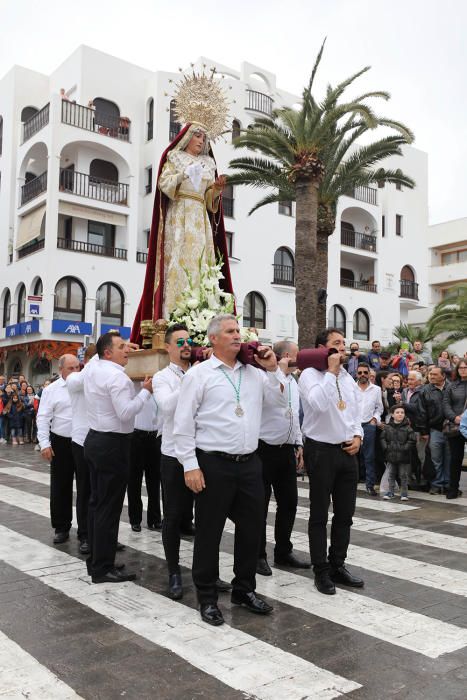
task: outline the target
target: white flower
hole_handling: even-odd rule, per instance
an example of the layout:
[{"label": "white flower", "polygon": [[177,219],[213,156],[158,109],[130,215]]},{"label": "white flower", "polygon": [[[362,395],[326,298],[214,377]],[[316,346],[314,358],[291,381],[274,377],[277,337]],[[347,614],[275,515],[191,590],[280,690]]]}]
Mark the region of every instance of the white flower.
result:
[{"label": "white flower", "polygon": [[194,310],[194,309],[198,308],[199,304],[199,299],[195,298],[196,297],[192,297],[186,302],[186,306],[190,309]]}]

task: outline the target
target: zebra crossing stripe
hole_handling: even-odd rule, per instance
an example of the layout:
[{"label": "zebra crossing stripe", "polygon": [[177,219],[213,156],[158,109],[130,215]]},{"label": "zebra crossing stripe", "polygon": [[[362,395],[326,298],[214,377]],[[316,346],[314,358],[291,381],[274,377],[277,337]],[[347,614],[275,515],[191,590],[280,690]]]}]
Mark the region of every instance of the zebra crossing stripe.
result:
[{"label": "zebra crossing stripe", "polygon": [[[433,495],[426,492],[416,491],[411,492],[411,497],[415,500],[424,500],[429,501],[433,503],[440,503],[447,504],[446,495]],[[459,497],[452,502],[452,505],[461,506],[467,507],[467,497]],[[358,487],[359,490],[365,490],[365,484],[359,484]]]},{"label": "zebra crossing stripe", "polygon": [[[197,611],[131,582],[117,584],[90,586],[84,562],[0,525],[0,558],[12,566],[38,579],[43,583],[150,641],[169,650],[230,687],[262,700],[275,700],[279,697],[298,700],[307,696],[323,700],[339,697],[361,687],[358,683],[329,672],[300,657],[261,641],[249,634],[225,625],[215,629],[202,622]],[[52,566],[51,561],[57,562],[58,566]]]},{"label": "zebra crossing stripe", "polygon": [[[342,590],[330,601],[317,592],[308,578],[291,573],[277,570],[272,580],[258,580],[258,592],[268,595],[291,606],[376,638],[432,658],[463,648],[467,645],[467,630],[438,620],[349,591]],[[119,538],[121,542],[139,550],[163,559],[164,553],[160,536],[153,533],[133,533],[129,524],[120,522]],[[49,503],[48,499],[2,485],[0,501],[16,506],[45,517],[49,516]],[[231,576],[233,561],[232,554],[220,552],[220,576]],[[180,553],[180,564],[191,568],[192,542],[183,542]],[[307,549],[307,534],[294,532],[293,540],[296,549]],[[226,532],[234,533],[235,526],[228,520],[225,528]],[[268,526],[267,536],[273,539],[273,528]]]},{"label": "zebra crossing stripe", "polygon": [[48,669],[2,632],[0,630],[0,696],[6,700],[16,698],[30,698],[34,700],[82,700],[82,698]]},{"label": "zebra crossing stripe", "polygon": [[458,525],[463,526],[467,526],[467,517],[465,517],[461,518],[453,519],[445,521],[446,522],[450,524]]},{"label": "zebra crossing stripe", "polygon": [[[400,513],[415,510],[420,508],[420,506],[404,504],[391,501],[385,501],[378,498],[373,500],[357,497],[356,502],[356,507],[384,512],[395,513]],[[308,489],[298,487],[298,496],[308,499],[309,495]]]}]

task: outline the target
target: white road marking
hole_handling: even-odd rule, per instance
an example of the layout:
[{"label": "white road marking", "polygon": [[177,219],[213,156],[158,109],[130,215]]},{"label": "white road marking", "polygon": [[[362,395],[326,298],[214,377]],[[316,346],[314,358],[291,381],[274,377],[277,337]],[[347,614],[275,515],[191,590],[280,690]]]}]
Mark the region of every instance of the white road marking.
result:
[{"label": "white road marking", "polygon": [[[429,501],[433,503],[440,503],[447,504],[448,502],[445,495],[432,495],[426,492],[417,491],[409,492],[410,497],[415,500],[424,500]],[[450,502],[451,505],[462,506],[467,507],[467,497],[460,497]],[[359,490],[365,490],[365,484],[359,484],[358,487]]]},{"label": "white road marking", "polygon": [[[357,508],[362,508],[384,512],[397,513],[405,512],[417,509],[421,506],[410,505],[391,501],[385,501],[379,498],[370,499],[357,497],[356,502]],[[308,488],[302,488],[298,487],[298,495],[308,499],[309,495]]]}]

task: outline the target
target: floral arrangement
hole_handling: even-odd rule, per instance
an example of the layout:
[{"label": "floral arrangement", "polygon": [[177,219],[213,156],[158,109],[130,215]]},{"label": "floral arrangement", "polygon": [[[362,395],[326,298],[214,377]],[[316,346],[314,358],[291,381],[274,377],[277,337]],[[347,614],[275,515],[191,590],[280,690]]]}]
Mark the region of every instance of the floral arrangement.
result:
[{"label": "floral arrangement", "polygon": [[[222,258],[216,263],[209,261],[204,263],[204,257],[202,253],[198,261],[199,279],[199,286],[195,286],[191,273],[185,267],[184,270],[187,276],[187,287],[180,297],[177,307],[171,314],[169,320],[169,325],[180,323],[185,324],[194,342],[201,346],[207,346],[209,342],[207,336],[208,325],[212,318],[220,313],[234,313],[234,296],[220,289],[219,280],[223,279],[222,269]],[[258,340],[256,335],[246,328],[242,330],[242,341]]]}]

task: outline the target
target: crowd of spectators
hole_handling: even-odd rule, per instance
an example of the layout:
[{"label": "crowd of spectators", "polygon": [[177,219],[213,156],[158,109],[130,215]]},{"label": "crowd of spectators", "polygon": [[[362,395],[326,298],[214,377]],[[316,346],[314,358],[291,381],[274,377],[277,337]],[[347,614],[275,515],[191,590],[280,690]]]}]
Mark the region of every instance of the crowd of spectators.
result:
[{"label": "crowd of spectators", "polygon": [[7,378],[0,374],[0,446],[9,443],[15,446],[30,443],[37,443],[36,417],[42,391],[51,381],[49,378],[42,385],[34,387],[23,374]]}]

